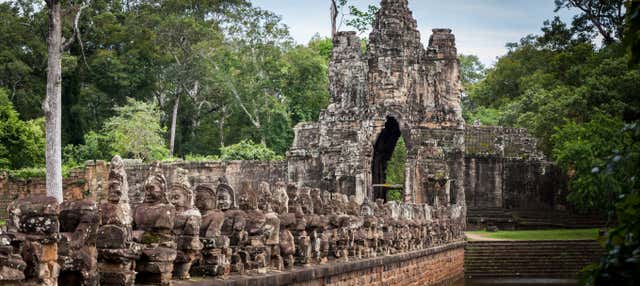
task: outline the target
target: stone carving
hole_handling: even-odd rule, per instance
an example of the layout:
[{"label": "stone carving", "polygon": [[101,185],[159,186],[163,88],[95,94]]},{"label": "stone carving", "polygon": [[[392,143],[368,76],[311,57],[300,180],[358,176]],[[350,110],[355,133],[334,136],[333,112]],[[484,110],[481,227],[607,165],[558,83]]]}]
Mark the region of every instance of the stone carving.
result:
[{"label": "stone carving", "polygon": [[107,197],[107,201],[100,206],[101,217],[101,221],[96,240],[96,246],[98,250],[98,271],[100,275],[100,285],[133,285],[135,280],[135,260],[138,254],[137,248],[132,239],[132,215],[129,203],[129,199],[127,177],[122,159],[116,155],[111,161],[109,173],[109,185]]},{"label": "stone carving", "polygon": [[[24,277],[26,281],[44,286],[57,285],[60,268],[58,261],[59,222],[58,217],[60,210],[59,206],[54,198],[43,196],[34,196],[23,199],[19,199],[12,202],[8,208],[10,216],[7,227],[8,230],[13,239],[12,245],[17,245],[16,253],[20,253],[25,264],[24,271]],[[10,258],[16,264],[10,265],[13,269],[18,269],[23,268],[23,264],[14,256],[6,253],[3,256]],[[7,265],[7,261],[0,264]],[[11,274],[18,278],[16,273]]]},{"label": "stone carving", "polygon": [[15,286],[22,285],[25,278],[24,272],[27,266],[20,253],[20,252],[11,245],[11,241],[13,240],[12,236],[2,229],[0,227],[0,284],[2,285]]},{"label": "stone carving", "polygon": [[90,200],[82,200],[80,201],[66,201],[61,204],[60,221],[60,241],[58,245],[58,262],[61,267],[61,271],[59,280],[62,285],[98,285],[99,279],[97,261],[97,255],[96,240],[100,219],[96,203]]},{"label": "stone carving", "polygon": [[202,248],[202,245],[199,239],[202,217],[199,210],[195,207],[194,202],[195,196],[188,180],[186,170],[179,168],[175,170],[174,181],[171,185],[169,197],[170,201],[176,208],[176,216],[173,231],[176,236],[177,246],[177,256],[174,264],[173,277],[179,279],[190,279],[190,269],[193,262],[199,257],[199,253]]},{"label": "stone carving", "polygon": [[196,205],[202,215],[202,223],[200,229],[200,239],[203,245],[202,256],[196,271],[200,274],[215,276],[227,275],[230,271],[229,260],[229,238],[221,236],[221,230],[224,219],[224,213],[220,210],[216,208],[217,200],[216,192],[210,184],[201,184],[196,187]]},{"label": "stone carving", "polygon": [[136,262],[136,270],[138,273],[136,279],[136,283],[143,283],[161,285],[170,285],[173,271],[173,264],[177,254],[175,238],[173,234],[176,216],[176,211],[175,206],[171,205],[167,197],[167,183],[159,162],[155,162],[150,174],[145,183],[145,199],[143,203],[137,206],[135,211],[133,232],[134,240],[142,245],[142,250],[139,258]]}]

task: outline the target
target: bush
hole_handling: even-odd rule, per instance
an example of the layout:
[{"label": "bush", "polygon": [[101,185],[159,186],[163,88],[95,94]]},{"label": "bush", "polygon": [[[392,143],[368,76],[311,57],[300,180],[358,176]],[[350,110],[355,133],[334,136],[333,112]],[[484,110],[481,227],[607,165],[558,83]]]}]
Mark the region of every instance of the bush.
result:
[{"label": "bush", "polygon": [[393,201],[402,202],[403,200],[403,195],[402,190],[394,189],[387,191],[387,201]]},{"label": "bush", "polygon": [[109,160],[115,152],[111,149],[108,136],[99,134],[90,130],[84,137],[85,144],[81,145],[68,145],[63,148],[63,164],[71,166],[78,166],[88,160]]},{"label": "bush", "polygon": [[160,160],[168,156],[169,152],[163,137],[165,129],[160,126],[161,114],[154,103],[147,103],[128,98],[127,104],[121,107],[115,107],[117,115],[107,120],[103,128],[103,132],[113,155],[119,154],[123,157],[146,160],[144,161]]},{"label": "bush", "polygon": [[387,166],[385,182],[388,184],[396,184],[400,185],[404,184],[405,176],[405,166],[407,157],[407,153],[405,143],[403,137],[400,137],[397,142]]},{"label": "bush", "polygon": [[15,169],[38,166],[43,166],[45,157],[44,154],[45,145],[44,124],[43,118],[27,121],[20,120],[18,112],[14,108],[5,91],[0,88],[0,168],[5,169]]},{"label": "bush", "polygon": [[283,160],[285,157],[278,155],[272,150],[262,144],[256,144],[249,140],[244,140],[238,143],[221,148],[221,154],[220,159],[225,160],[253,160],[264,161]]},{"label": "bush", "polygon": [[568,199],[579,208],[585,211],[600,211],[612,208],[617,196],[625,191],[628,182],[612,175],[611,168],[606,163],[612,155],[631,145],[632,139],[630,132],[623,132],[625,123],[620,119],[597,113],[590,122],[582,123],[570,122],[557,129],[551,139],[554,145],[553,154],[555,160],[570,176],[570,191]]},{"label": "bush", "polygon": [[72,166],[80,164],[87,160],[108,160],[113,156],[117,154],[127,158],[141,159],[146,161],[161,160],[167,157],[169,153],[163,138],[164,130],[160,125],[160,115],[155,104],[128,99],[126,106],[115,108],[117,115],[108,119],[105,123],[100,134],[92,131],[84,135],[85,145],[66,145],[63,151],[63,157],[65,164]]},{"label": "bush", "polygon": [[185,160],[191,162],[196,162],[211,161],[215,161],[220,160],[220,156],[216,155],[202,155],[192,154],[188,154],[187,156],[186,154]]}]

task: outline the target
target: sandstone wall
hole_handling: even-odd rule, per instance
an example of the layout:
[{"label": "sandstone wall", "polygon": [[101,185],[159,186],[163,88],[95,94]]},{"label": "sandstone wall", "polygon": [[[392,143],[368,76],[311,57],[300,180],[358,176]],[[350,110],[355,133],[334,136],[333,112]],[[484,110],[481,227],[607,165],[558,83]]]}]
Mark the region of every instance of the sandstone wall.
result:
[{"label": "sandstone wall", "polygon": [[542,211],[559,208],[566,208],[567,179],[559,168],[546,159],[542,153],[536,148],[537,140],[529,135],[526,129],[501,127],[497,126],[468,126],[465,131],[465,178],[464,182],[467,205],[470,209],[487,208],[521,209],[538,210]]},{"label": "sandstone wall", "polygon": [[[286,162],[282,161],[263,162],[259,161],[208,161],[206,162],[178,162],[162,164],[169,184],[172,180],[174,171],[178,166],[188,171],[190,183],[194,186],[199,183],[208,183],[217,184],[217,178],[223,175],[227,177],[229,184],[237,190],[250,187],[257,189],[258,185],[262,180],[271,183],[286,180]],[[87,162],[86,167],[71,170],[69,176],[63,180],[65,200],[87,198],[100,201],[105,197],[108,187],[108,179],[109,164],[103,161]],[[0,219],[7,218],[6,210],[9,203],[16,199],[32,195],[46,194],[45,177],[40,177],[25,179],[12,179],[5,173],[0,173]],[[150,164],[134,164],[126,166],[130,191],[130,198],[132,203],[140,203],[143,199],[141,190],[144,182],[148,175]]]},{"label": "sandstone wall", "polygon": [[248,276],[226,279],[206,279],[196,282],[184,282],[174,281],[175,286],[198,286],[202,285],[221,286],[234,285],[238,286],[247,285],[268,285],[272,286],[285,285],[308,286],[338,286],[381,285],[450,285],[464,277],[464,242],[459,242],[423,250],[343,263],[337,263],[300,268],[292,271],[256,276]]}]

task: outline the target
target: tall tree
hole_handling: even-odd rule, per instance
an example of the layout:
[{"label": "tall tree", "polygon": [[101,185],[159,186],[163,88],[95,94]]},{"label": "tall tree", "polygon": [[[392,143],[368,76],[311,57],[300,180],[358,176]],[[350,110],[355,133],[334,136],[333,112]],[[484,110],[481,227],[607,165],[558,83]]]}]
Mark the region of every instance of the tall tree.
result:
[{"label": "tall tree", "polygon": [[46,145],[46,183],[47,195],[54,197],[58,202],[62,202],[63,198],[62,189],[62,171],[61,128],[61,79],[62,73],[61,68],[62,50],[63,46],[62,37],[61,8],[60,0],[48,0],[47,3],[49,19],[47,40],[48,44],[48,66],[46,96],[43,106],[43,110],[45,115]]},{"label": "tall tree", "polygon": [[610,44],[622,38],[623,24],[625,15],[624,10],[624,0],[555,0],[556,7],[556,11],[564,8],[569,9],[574,9],[580,12],[574,17],[573,24],[576,31],[583,33],[590,33],[595,31],[602,37],[605,44]]},{"label": "tall tree", "polygon": [[62,36],[61,3],[60,0],[46,0],[49,16],[47,41],[48,45],[48,65],[46,95],[43,105],[43,109],[45,116],[46,144],[45,159],[46,157],[46,181],[47,195],[53,197],[59,202],[63,202],[62,183],[62,158],[61,135],[62,79],[62,53],[64,49],[68,48],[79,35],[78,30],[78,24],[82,10],[87,6],[83,4],[78,10],[74,22],[74,34],[65,42]]}]

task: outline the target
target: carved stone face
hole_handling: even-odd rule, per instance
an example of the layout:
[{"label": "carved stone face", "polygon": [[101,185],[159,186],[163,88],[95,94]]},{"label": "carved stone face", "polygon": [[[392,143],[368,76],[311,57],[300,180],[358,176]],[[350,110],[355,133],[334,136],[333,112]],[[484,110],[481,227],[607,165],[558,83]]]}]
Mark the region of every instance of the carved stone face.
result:
[{"label": "carved stone face", "polygon": [[258,195],[258,208],[264,212],[268,212],[272,211],[270,203],[271,197],[271,193],[269,184],[266,182],[261,182],[259,186],[258,192],[257,197]]},{"label": "carved stone face", "polygon": [[173,185],[170,190],[169,201],[178,209],[188,209],[192,208],[192,195],[190,190],[186,189],[180,185]]},{"label": "carved stone face", "polygon": [[371,216],[373,215],[373,211],[369,205],[367,204],[362,204],[361,209],[360,207],[360,212],[361,216]]},{"label": "carved stone face", "polygon": [[112,203],[118,203],[123,194],[122,189],[122,182],[120,178],[112,175],[110,173],[109,180],[109,181],[108,201]]},{"label": "carved stone face", "polygon": [[203,213],[215,209],[216,205],[216,199],[215,192],[209,186],[201,185],[196,188],[196,197],[195,204],[198,209]]},{"label": "carved stone face", "polygon": [[112,203],[119,203],[127,200],[128,191],[128,187],[126,179],[126,174],[122,160],[119,156],[114,156],[111,162],[110,167],[108,183],[109,185],[107,200]]},{"label": "carved stone face", "polygon": [[144,203],[168,203],[166,195],[166,190],[167,186],[166,179],[163,174],[160,161],[154,162],[149,176],[145,182],[144,186],[145,196]]},{"label": "carved stone face", "polygon": [[313,201],[311,200],[310,191],[309,189],[303,189],[299,191],[296,202],[301,208],[303,213],[306,214],[313,214]]},{"label": "carved stone face", "polygon": [[226,191],[220,191],[219,189],[217,196],[217,202],[216,204],[218,209],[223,210],[227,210],[231,208],[232,204],[232,198],[230,193]]},{"label": "carved stone face", "polygon": [[249,188],[244,188],[243,191],[239,192],[238,197],[238,206],[240,209],[247,210],[254,210],[258,209],[258,201],[257,194],[255,191],[248,187]]},{"label": "carved stone face", "polygon": [[153,182],[145,185],[145,202],[148,203],[152,203],[161,202],[163,198],[165,191],[165,186],[162,184],[158,182]]},{"label": "carved stone face", "polygon": [[286,185],[281,182],[277,182],[274,190],[272,194],[270,203],[272,208],[273,208],[274,212],[281,214],[288,212],[288,205],[289,199],[288,195],[286,191]]}]

